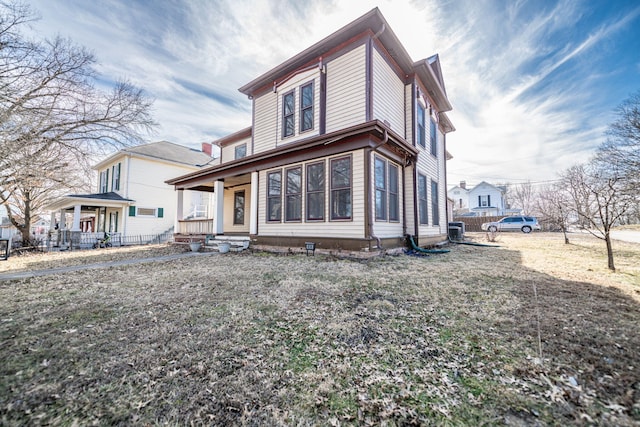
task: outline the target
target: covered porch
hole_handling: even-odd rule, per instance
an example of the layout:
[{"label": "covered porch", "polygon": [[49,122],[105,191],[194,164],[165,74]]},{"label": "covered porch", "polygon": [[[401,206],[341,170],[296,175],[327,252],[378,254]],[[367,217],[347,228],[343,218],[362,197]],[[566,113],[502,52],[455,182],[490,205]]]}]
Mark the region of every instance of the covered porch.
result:
[{"label": "covered porch", "polygon": [[[258,172],[252,172],[222,177],[218,179],[194,182],[176,189],[177,205],[174,241],[176,242],[197,241],[205,242],[207,237],[224,236],[248,236],[257,234],[258,216],[257,191],[251,190],[257,188],[258,178]],[[185,191],[196,191],[212,193],[212,208],[207,218],[185,218]]]},{"label": "covered porch", "polygon": [[50,228],[47,238],[47,246],[63,249],[75,249],[92,247],[98,240],[104,237],[105,233],[109,233],[113,242],[124,236],[125,218],[128,208],[133,204],[134,200],[124,198],[115,192],[104,193],[75,195],[67,195],[46,207],[50,212]]}]

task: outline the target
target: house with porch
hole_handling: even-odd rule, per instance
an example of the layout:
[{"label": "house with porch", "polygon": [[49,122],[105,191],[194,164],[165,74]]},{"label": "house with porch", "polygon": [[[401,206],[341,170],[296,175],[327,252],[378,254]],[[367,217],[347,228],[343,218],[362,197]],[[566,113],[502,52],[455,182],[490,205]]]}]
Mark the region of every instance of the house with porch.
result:
[{"label": "house with porch", "polygon": [[[186,196],[193,191],[210,192],[213,200],[210,235],[241,235],[258,244],[299,247],[309,240],[322,248],[365,250],[402,247],[408,234],[421,246],[440,242],[447,239],[446,156],[446,135],[455,129],[446,114],[452,108],[447,96],[438,54],[414,62],[379,10],[376,8],[238,89],[252,101],[252,126],[214,142],[221,150],[221,163],[166,180],[176,191],[178,217],[185,215]],[[190,235],[193,229],[182,223],[176,231],[178,235]]]},{"label": "house with porch", "polygon": [[[90,246],[107,231],[115,244],[146,243],[165,235],[172,236],[176,219],[175,197],[173,187],[163,182],[177,175],[196,171],[215,163],[219,160],[211,156],[211,144],[203,143],[203,152],[166,141],[160,141],[147,144],[124,148],[93,166],[98,178],[96,192],[88,194],[70,194],[60,198],[47,207],[51,214],[51,237],[55,244],[81,246]],[[185,216],[196,221],[208,217],[211,208],[209,193],[191,192],[185,200],[187,208]]]}]

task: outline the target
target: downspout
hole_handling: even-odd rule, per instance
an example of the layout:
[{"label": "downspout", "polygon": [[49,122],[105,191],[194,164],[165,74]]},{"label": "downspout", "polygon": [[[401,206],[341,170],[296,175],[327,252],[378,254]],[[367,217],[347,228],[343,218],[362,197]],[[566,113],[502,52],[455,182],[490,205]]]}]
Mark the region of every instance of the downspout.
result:
[{"label": "downspout", "polygon": [[[371,153],[375,153],[378,148],[383,145],[387,143],[389,138],[387,128],[384,131],[384,136],[382,142],[378,143],[374,147],[367,150],[367,184],[369,188],[368,195],[369,204],[372,199],[373,195],[371,191],[372,188],[371,183]],[[370,205],[367,210],[368,212],[368,226],[369,238],[376,240],[378,249],[383,249],[382,247],[380,238],[375,235],[373,229],[373,225],[374,219],[373,210]]]}]

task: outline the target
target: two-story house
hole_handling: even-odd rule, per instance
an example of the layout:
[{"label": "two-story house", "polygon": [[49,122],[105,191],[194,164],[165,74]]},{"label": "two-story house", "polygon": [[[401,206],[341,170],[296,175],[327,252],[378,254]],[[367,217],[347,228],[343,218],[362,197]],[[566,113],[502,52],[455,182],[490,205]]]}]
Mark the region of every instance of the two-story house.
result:
[{"label": "two-story house", "polygon": [[471,189],[468,194],[468,196],[470,211],[475,213],[478,216],[498,216],[505,215],[505,209],[504,190],[501,188],[493,185],[484,181],[482,181]]},{"label": "two-story house", "polygon": [[[152,143],[124,148],[100,162],[93,167],[98,176],[96,193],[87,194],[72,194],[62,197],[46,208],[51,211],[51,225],[61,231],[68,231],[74,234],[74,239],[79,239],[79,234],[85,233],[83,241],[86,245],[105,232],[115,233],[124,243],[128,236],[139,242],[139,238],[149,238],[173,229],[176,218],[175,196],[173,187],[164,183],[168,178],[198,170],[217,161],[211,157],[211,145],[202,144],[207,152],[196,150],[166,141]],[[210,200],[208,193],[191,192],[185,202],[189,217],[206,217],[210,210]]]},{"label": "two-story house", "polygon": [[458,185],[451,188],[448,192],[448,197],[452,200],[453,204],[453,212],[454,216],[469,214],[469,195],[470,191],[466,187],[466,181],[461,181]]},{"label": "two-story house", "polygon": [[303,246],[305,241],[314,241],[322,247],[356,250],[403,246],[406,235],[413,235],[421,246],[440,242],[447,237],[445,135],[455,129],[445,113],[452,108],[446,93],[438,55],[416,61],[412,60],[380,12],[376,8],[238,89],[252,101],[253,114],[251,127],[215,142],[221,149],[221,161],[217,165],[168,180],[177,190],[178,217],[189,190],[213,192],[214,207],[212,233],[250,236],[258,244],[285,246]]}]

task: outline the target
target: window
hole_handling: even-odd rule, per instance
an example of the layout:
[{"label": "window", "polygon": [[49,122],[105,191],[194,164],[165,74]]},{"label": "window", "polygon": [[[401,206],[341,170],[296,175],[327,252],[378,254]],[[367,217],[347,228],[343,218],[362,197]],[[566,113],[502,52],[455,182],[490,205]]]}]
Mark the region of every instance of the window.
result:
[{"label": "window", "polygon": [[313,82],[303,85],[300,89],[300,131],[302,132],[313,129],[314,123],[314,91]]},{"label": "window", "polygon": [[136,216],[147,217],[154,217],[163,218],[163,208],[144,208],[133,206],[129,206],[129,216],[132,217]]},{"label": "window", "polygon": [[99,191],[100,193],[104,193],[108,192],[109,175],[109,171],[108,169],[106,170],[101,172],[100,175],[100,182]]},{"label": "window", "polygon": [[352,219],[351,191],[351,157],[344,157],[331,160],[330,172],[331,188],[331,219]]},{"label": "window", "polygon": [[247,147],[246,144],[242,144],[235,147],[235,154],[234,159],[238,159],[242,158],[246,156],[246,151]]},{"label": "window", "polygon": [[244,225],[245,207],[245,191],[243,190],[241,191],[236,191],[234,194],[234,208],[233,225]]},{"label": "window", "polygon": [[301,221],[302,199],[302,167],[291,168],[286,170],[285,204],[285,221]]},{"label": "window", "polygon": [[491,205],[490,199],[490,195],[479,195],[478,198],[478,206],[481,207],[490,207]]},{"label": "window", "polygon": [[426,147],[426,140],[425,117],[425,108],[420,104],[418,104],[417,125],[417,143],[423,147]]},{"label": "window", "polygon": [[387,220],[387,193],[386,170],[386,161],[383,159],[376,156],[374,162],[374,171],[375,193],[375,216],[376,220]]},{"label": "window", "polygon": [[431,202],[432,208],[432,225],[439,225],[439,199],[438,186],[437,182],[431,181],[431,194],[432,204]]},{"label": "window", "polygon": [[267,221],[281,221],[281,191],[282,175],[281,171],[277,171],[268,173],[267,184]]},{"label": "window", "polygon": [[431,154],[437,157],[437,148],[436,123],[432,120],[430,120],[430,136]]},{"label": "window", "polygon": [[311,221],[324,220],[325,202],[325,166],[324,162],[306,165],[306,218]]},{"label": "window", "polygon": [[283,129],[282,134],[283,138],[294,135],[295,129],[295,119],[294,115],[295,109],[295,96],[293,91],[283,95],[283,120],[282,118]]},{"label": "window", "polygon": [[399,176],[398,167],[389,163],[389,183],[388,187],[389,195],[389,221],[399,221]]},{"label": "window", "polygon": [[119,164],[112,166],[112,191],[120,190],[120,177],[121,163],[117,163]]},{"label": "window", "polygon": [[428,224],[428,211],[427,188],[427,180],[425,175],[418,174],[418,189],[419,211],[419,224]]}]

